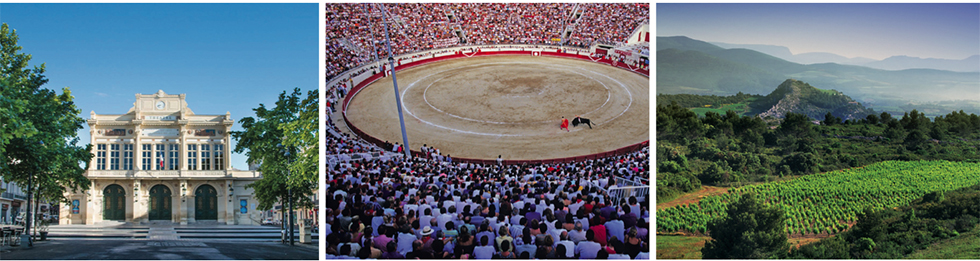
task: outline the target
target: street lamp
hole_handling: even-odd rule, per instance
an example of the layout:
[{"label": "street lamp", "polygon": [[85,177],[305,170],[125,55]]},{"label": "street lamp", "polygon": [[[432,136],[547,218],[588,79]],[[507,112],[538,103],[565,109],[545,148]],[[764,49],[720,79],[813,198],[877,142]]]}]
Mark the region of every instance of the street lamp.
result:
[{"label": "street lamp", "polygon": [[387,14],[384,4],[380,4],[382,11],[382,16],[385,17],[385,29],[386,45],[389,57],[388,58],[389,65],[391,69],[393,85],[401,130],[403,141],[405,147],[404,151],[407,158],[411,160],[411,152],[407,137],[405,124],[402,109],[402,105],[400,95],[397,84],[395,67],[390,37],[388,33],[388,27],[387,16],[384,15]]},{"label": "street lamp", "polygon": [[[28,242],[25,246],[25,248],[33,247],[33,243],[31,233],[31,228],[32,222],[36,213],[32,213],[33,207],[32,208],[33,194],[33,174],[29,174],[27,200],[26,224],[24,232],[25,232],[21,237],[21,243],[25,240]],[[39,141],[40,146],[44,146],[44,141]]]},{"label": "street lamp", "polygon": [[[283,145],[281,143],[276,146],[281,150],[279,151],[284,151],[284,155],[287,159],[287,168],[286,166],[287,174],[286,185],[287,189],[286,200],[288,204],[288,210],[286,210],[286,205],[283,206],[284,210],[288,211],[288,216],[284,213],[284,218],[288,218],[288,229],[283,229],[287,234],[290,245],[294,245],[295,241],[293,235],[294,231],[293,212],[293,206],[291,196],[291,189],[288,182],[290,181],[291,172],[288,165],[291,163],[291,147],[283,148]],[[283,221],[283,225],[287,225],[287,221]]]}]

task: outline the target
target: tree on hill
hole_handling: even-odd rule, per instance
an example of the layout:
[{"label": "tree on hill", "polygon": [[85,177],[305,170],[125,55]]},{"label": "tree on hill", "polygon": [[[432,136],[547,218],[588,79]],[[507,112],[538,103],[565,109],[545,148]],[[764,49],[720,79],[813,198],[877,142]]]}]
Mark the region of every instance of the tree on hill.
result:
[{"label": "tree on hill", "polygon": [[741,196],[737,203],[731,204],[727,211],[727,216],[708,224],[708,230],[711,240],[707,241],[702,249],[702,256],[706,259],[762,259],[785,258],[791,246],[787,242],[787,234],[784,230],[786,217],[784,212],[781,208],[774,206],[766,206],[759,200],[755,194],[749,193]]},{"label": "tree on hill", "polygon": [[824,119],[823,124],[823,125],[830,126],[841,124],[841,118],[835,117],[831,112],[827,112]]}]

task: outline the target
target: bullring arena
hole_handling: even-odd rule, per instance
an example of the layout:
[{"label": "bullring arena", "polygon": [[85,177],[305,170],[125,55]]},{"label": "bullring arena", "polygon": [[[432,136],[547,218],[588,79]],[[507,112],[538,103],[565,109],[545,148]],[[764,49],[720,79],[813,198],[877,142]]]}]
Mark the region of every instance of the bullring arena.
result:
[{"label": "bullring arena", "polygon": [[[649,103],[649,3],[327,3],[326,7],[326,59],[325,124],[324,223],[325,259],[565,259],[649,259],[653,241],[650,192]],[[570,126],[569,130],[559,129],[562,116],[571,121],[578,115],[591,120],[592,125]],[[409,145],[403,144],[396,95],[400,97]]]},{"label": "bullring arena", "polygon": [[[641,74],[588,60],[524,54],[496,55],[492,52],[482,52],[490,55],[477,56],[478,52],[471,56],[461,55],[457,58],[429,62],[421,61],[416,65],[396,72],[402,99],[407,132],[411,143],[441,148],[442,153],[458,158],[494,159],[501,155],[506,160],[534,160],[563,158],[603,153],[643,142],[649,137],[649,78]],[[346,116],[351,124],[370,136],[391,142],[401,141],[401,135],[391,77],[385,77],[356,92],[346,108]],[[577,115],[591,120],[594,128],[582,124],[567,131],[559,128],[561,116],[571,119]]]}]

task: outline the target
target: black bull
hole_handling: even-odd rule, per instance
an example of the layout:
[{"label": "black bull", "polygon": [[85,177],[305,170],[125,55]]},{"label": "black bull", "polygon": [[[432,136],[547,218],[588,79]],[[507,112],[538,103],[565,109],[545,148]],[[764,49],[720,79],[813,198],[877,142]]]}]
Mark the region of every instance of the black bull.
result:
[{"label": "black bull", "polygon": [[587,124],[592,130],[592,127],[590,119],[583,118],[579,117],[577,117],[572,121],[572,125],[576,127],[580,124]]}]

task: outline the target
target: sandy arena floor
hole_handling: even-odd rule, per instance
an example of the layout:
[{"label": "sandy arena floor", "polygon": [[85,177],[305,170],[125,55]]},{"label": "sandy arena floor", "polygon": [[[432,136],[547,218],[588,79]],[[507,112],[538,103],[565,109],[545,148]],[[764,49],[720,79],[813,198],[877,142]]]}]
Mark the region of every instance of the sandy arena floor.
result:
[{"label": "sandy arena floor", "polygon": [[[465,158],[496,159],[499,154],[505,159],[533,160],[578,156],[614,150],[649,139],[649,79],[638,74],[588,61],[547,57],[515,56],[490,56],[457,59],[418,66],[397,72],[410,148],[417,150],[424,144],[439,148],[443,154]],[[391,77],[375,82],[357,94],[348,107],[347,116],[351,123],[370,135],[393,143],[402,141]],[[570,127],[571,131],[559,130],[561,116],[572,119],[578,115],[592,120],[594,130],[585,125]]]}]

